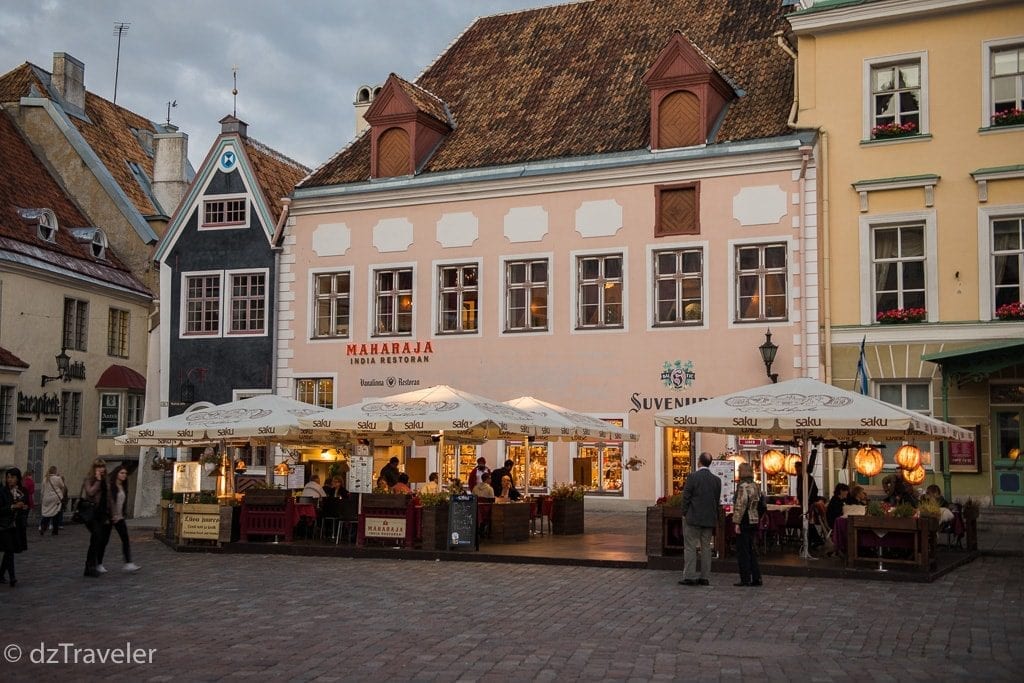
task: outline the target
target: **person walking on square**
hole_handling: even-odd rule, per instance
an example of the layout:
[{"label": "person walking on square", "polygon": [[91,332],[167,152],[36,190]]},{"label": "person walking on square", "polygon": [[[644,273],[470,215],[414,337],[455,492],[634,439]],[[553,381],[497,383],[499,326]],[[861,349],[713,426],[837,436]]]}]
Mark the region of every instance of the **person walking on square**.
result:
[{"label": "person walking on square", "polygon": [[84,575],[88,577],[96,577],[108,571],[102,565],[103,555],[110,536],[110,504],[109,489],[106,474],[106,463],[101,458],[93,461],[89,476],[83,481],[81,497],[92,506],[92,519],[85,522],[90,534],[89,545],[87,553]]},{"label": "person walking on square", "polygon": [[129,536],[126,522],[128,491],[128,469],[122,465],[115,468],[110,478],[109,492],[111,504],[111,521],[112,529],[116,531],[121,541],[125,564],[123,568],[124,572],[134,572],[141,568],[132,562]]},{"label": "person walking on square", "polygon": [[740,577],[740,582],[733,585],[740,586],[762,586],[762,578],[754,546],[754,539],[758,528],[761,493],[753,478],[753,469],[749,463],[741,463],[738,468],[739,480],[735,495],[732,520],[736,527],[737,537],[737,555]]},{"label": "person walking on square", "polygon": [[19,468],[10,468],[5,473],[4,479],[0,487],[0,550],[3,554],[0,564],[0,583],[9,583],[12,588],[17,584],[15,570],[14,555],[27,550],[27,537],[26,530],[28,511],[28,494],[22,484],[22,476]]},{"label": "person walking on square", "polygon": [[[698,459],[699,468],[686,479],[682,494],[682,514],[685,521],[684,528],[684,578],[679,583],[686,586],[709,585],[712,559],[711,542],[717,525],[721,491],[721,480],[709,469],[712,459],[711,453],[703,452]],[[699,550],[700,556],[700,576],[697,578],[697,554]]]},{"label": "person walking on square", "polygon": [[40,535],[44,535],[48,528],[52,528],[52,535],[57,536],[62,523],[63,513],[63,507],[67,498],[67,487],[56,466],[51,466],[42,484],[42,500],[39,530]]}]

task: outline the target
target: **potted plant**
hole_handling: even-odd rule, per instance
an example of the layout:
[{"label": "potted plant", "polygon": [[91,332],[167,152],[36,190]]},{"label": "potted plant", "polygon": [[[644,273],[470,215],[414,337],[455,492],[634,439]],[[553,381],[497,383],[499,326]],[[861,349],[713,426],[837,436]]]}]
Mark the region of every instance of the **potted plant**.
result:
[{"label": "potted plant", "polygon": [[1024,125],[1024,110],[1015,107],[1011,109],[997,112],[991,116],[991,125],[994,127],[1016,125]]},{"label": "potted plant", "polygon": [[426,550],[447,550],[447,540],[449,517],[450,494],[446,492],[420,494],[419,499],[422,510],[421,524],[422,548]]},{"label": "potted plant", "polygon": [[585,491],[583,487],[578,485],[561,483],[555,485],[551,490],[550,495],[552,499],[552,511],[551,515],[552,533],[558,535],[584,534],[584,505]]},{"label": "potted plant", "polygon": [[655,505],[647,507],[646,524],[646,554],[650,556],[655,555],[659,556],[669,554],[674,551],[678,551],[682,546],[682,528],[681,493],[677,493],[672,496],[659,498]]},{"label": "potted plant", "polygon": [[872,139],[878,140],[881,139],[888,139],[906,137],[918,134],[918,130],[917,125],[913,122],[909,122],[902,124],[894,122],[892,123],[879,125],[872,128],[871,133]]},{"label": "potted plant", "polygon": [[876,316],[876,321],[881,324],[895,324],[916,323],[925,321],[927,317],[926,309],[922,307],[913,307],[909,308],[896,308],[878,312]]},{"label": "potted plant", "polygon": [[1024,320],[1024,303],[1020,302],[1013,302],[998,307],[995,312],[996,318],[1002,320],[1009,320],[1013,321],[1020,320]]}]

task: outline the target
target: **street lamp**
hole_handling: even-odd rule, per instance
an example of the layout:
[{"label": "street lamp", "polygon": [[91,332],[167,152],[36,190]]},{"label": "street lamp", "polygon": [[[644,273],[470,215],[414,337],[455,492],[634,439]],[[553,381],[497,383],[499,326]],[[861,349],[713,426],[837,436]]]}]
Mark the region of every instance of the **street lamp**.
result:
[{"label": "street lamp", "polygon": [[55,358],[57,364],[58,372],[57,376],[42,376],[41,386],[45,387],[48,382],[58,380],[66,380],[68,377],[68,373],[70,366],[70,358],[66,352],[66,349],[62,347],[61,351]]},{"label": "street lamp", "polygon": [[770,372],[778,350],[778,346],[771,341],[771,336],[770,327],[766,333],[765,342],[758,347],[763,361],[765,365],[767,375],[773,383],[777,383],[779,374]]}]

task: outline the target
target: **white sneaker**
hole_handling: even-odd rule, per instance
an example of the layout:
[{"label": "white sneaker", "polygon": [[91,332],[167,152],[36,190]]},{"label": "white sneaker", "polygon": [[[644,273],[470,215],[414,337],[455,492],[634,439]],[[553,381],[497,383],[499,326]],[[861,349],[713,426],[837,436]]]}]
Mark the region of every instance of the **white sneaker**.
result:
[{"label": "white sneaker", "polygon": [[108,571],[102,564],[98,564],[97,566],[96,564],[96,571],[101,574],[107,573]]},{"label": "white sneaker", "polygon": [[123,568],[123,572],[134,572],[139,571],[140,567],[134,563],[130,562],[125,564]]}]

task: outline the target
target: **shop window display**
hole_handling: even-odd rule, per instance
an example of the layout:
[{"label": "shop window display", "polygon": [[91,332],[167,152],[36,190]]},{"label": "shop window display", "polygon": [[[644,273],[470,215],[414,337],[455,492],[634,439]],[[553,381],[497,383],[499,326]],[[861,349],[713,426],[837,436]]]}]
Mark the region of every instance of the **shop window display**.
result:
[{"label": "shop window display", "polygon": [[665,430],[666,469],[667,495],[672,495],[682,491],[687,476],[693,469],[692,447],[691,434],[686,430],[669,428]]},{"label": "shop window display", "polygon": [[[467,483],[470,471],[476,466],[477,454],[477,445],[450,443],[445,442],[442,463],[441,480],[446,484],[457,477],[464,485]],[[493,469],[493,464],[489,463]]]},{"label": "shop window display", "polygon": [[622,495],[622,445],[618,442],[611,443],[589,444],[579,446],[577,457],[573,461],[573,475],[575,484],[582,486],[592,493],[604,493]]},{"label": "shop window display", "polygon": [[[529,481],[529,488],[531,493],[538,492],[546,492],[547,488],[548,456],[548,443],[539,444],[530,444]],[[506,457],[514,461],[514,485],[522,492],[526,492],[526,474],[527,470],[526,453],[522,442],[509,442],[506,451]]]}]

